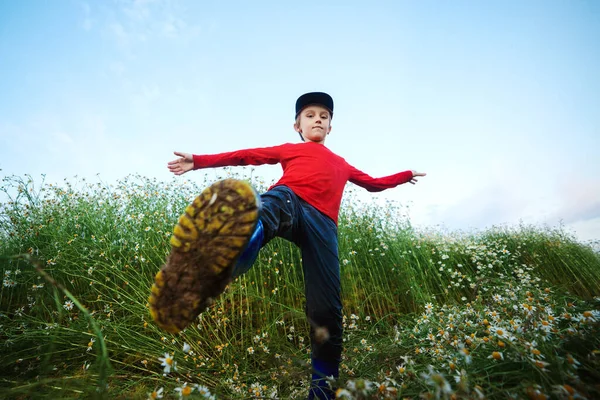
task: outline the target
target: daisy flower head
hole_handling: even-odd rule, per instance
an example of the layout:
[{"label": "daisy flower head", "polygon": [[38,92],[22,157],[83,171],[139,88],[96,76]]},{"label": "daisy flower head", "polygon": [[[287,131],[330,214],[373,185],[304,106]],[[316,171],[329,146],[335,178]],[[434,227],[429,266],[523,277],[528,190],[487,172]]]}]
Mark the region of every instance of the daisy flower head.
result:
[{"label": "daisy flower head", "polygon": [[215,396],[211,394],[209,389],[205,386],[196,384],[194,387],[201,397],[205,399],[213,399],[216,397]]},{"label": "daisy flower head", "polygon": [[95,341],[95,338],[91,338],[88,344],[87,350],[85,351],[90,352],[92,349],[93,345]]},{"label": "daisy flower head", "polygon": [[179,394],[179,398],[188,397],[192,392],[194,388],[190,386],[187,386],[187,382],[183,382],[185,383],[180,387],[175,388],[175,391]]},{"label": "daisy flower head", "polygon": [[368,394],[373,388],[373,384],[371,381],[364,379],[359,379],[355,381],[348,381],[347,386],[347,387],[350,391],[360,395],[368,395]]},{"label": "daisy flower head", "polygon": [[352,393],[348,390],[346,389],[340,388],[336,390],[335,397],[337,399],[353,399]]},{"label": "daisy flower head", "polygon": [[176,360],[175,362],[173,358],[168,352],[166,353],[165,353],[164,357],[159,357],[158,360],[161,361],[161,366],[165,367],[164,368],[164,374],[169,374],[172,368],[175,372],[177,370],[176,367]]},{"label": "daisy flower head", "polygon": [[433,304],[431,303],[427,303],[425,306],[425,312],[428,314],[432,312],[433,310]]},{"label": "daisy flower head", "polygon": [[452,389],[450,385],[443,375],[434,370],[433,366],[429,364],[428,369],[428,373],[422,373],[421,376],[428,384],[434,386],[436,389],[438,399],[440,393],[448,394],[452,393]]},{"label": "daisy flower head", "polygon": [[152,400],[159,399],[163,398],[163,389],[162,387],[158,389],[156,389],[152,392],[148,394],[148,400]]}]

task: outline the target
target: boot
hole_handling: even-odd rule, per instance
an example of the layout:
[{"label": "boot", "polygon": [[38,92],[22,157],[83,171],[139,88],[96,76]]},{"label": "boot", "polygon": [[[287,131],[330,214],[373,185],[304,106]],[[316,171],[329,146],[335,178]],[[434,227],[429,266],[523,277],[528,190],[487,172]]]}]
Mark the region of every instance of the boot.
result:
[{"label": "boot", "polygon": [[316,359],[312,359],[312,364],[313,370],[311,387],[309,391],[308,400],[318,399],[321,400],[335,399],[335,392],[330,386],[327,379],[332,377],[336,380],[339,376],[339,364],[334,362],[328,362]]},{"label": "boot", "polygon": [[222,293],[231,280],[234,267],[254,232],[258,222],[261,204],[259,196],[247,182],[233,179],[226,179],[212,185],[201,193],[185,210],[175,227],[170,241],[171,251],[165,264],[157,274],[148,299],[151,316],[159,327],[171,333],[177,333],[193,322],[200,313],[213,303],[215,298]]}]

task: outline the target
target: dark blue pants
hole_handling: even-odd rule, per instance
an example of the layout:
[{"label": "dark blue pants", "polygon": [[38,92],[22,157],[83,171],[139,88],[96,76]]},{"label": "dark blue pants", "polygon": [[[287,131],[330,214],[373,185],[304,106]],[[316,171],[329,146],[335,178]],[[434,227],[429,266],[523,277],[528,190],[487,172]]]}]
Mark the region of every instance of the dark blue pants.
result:
[{"label": "dark blue pants", "polygon": [[[277,235],[296,244],[301,249],[303,270],[305,283],[306,313],[310,323],[313,369],[317,369],[316,375],[338,376],[338,367],[341,359],[342,345],[342,311],[340,273],[338,253],[337,227],[334,221],[297,196],[292,190],[285,186],[278,186],[261,195],[262,209],[260,218],[264,231],[263,246]],[[315,327],[325,327],[329,334],[329,339],[320,343],[315,338]],[[235,271],[235,276],[247,271]]]}]

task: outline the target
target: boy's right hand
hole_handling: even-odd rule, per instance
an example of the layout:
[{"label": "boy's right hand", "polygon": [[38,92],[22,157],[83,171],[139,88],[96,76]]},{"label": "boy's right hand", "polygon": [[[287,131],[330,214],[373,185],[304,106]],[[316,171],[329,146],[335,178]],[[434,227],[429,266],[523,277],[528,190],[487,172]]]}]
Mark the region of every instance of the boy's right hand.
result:
[{"label": "boy's right hand", "polygon": [[175,152],[173,153],[181,158],[168,162],[168,169],[176,175],[181,175],[187,172],[192,170],[194,166],[193,157],[190,153]]}]

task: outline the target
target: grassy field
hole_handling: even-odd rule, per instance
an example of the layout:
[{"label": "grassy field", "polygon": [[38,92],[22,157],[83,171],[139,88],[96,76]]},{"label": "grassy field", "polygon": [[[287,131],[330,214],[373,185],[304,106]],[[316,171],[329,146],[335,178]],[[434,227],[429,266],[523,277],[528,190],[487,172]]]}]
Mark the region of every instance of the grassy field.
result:
[{"label": "grassy field", "polygon": [[[0,204],[0,271],[4,276],[0,294],[0,399],[48,398],[53,399],[98,398],[106,399],[189,398],[247,399],[252,398],[304,398],[309,383],[310,357],[309,328],[304,315],[303,280],[298,249],[283,240],[274,240],[262,250],[254,269],[234,282],[212,308],[201,315],[195,325],[174,336],[160,331],[150,319],[147,306],[150,284],[167,255],[172,226],[189,201],[211,182],[158,181],[132,175],[112,185],[73,178],[55,186],[26,177],[4,177],[0,189],[7,200]],[[345,199],[340,217],[339,236],[344,308],[344,352],[337,397],[352,399],[440,398],[457,399],[491,399],[600,398],[600,255],[588,245],[581,244],[560,228],[553,229],[528,226],[500,227],[474,233],[413,230],[401,207],[393,202],[381,208],[361,202],[350,190]],[[261,191],[266,185],[254,177],[251,182]]]}]

